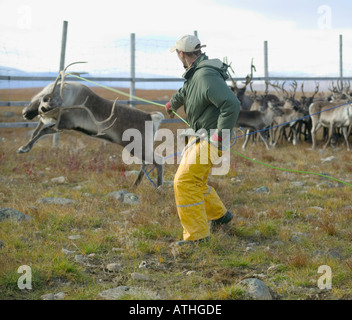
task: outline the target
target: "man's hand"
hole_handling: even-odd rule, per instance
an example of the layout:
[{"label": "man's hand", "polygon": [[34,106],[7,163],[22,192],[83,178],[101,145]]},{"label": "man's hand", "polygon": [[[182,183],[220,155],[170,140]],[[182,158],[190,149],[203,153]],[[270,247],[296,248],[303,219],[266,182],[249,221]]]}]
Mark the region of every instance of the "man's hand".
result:
[{"label": "man's hand", "polygon": [[167,102],[165,106],[166,110],[170,117],[171,118],[175,117],[174,116],[174,111],[171,106],[170,102]]},{"label": "man's hand", "polygon": [[209,141],[212,145],[216,146],[219,150],[223,151],[223,142],[225,147],[226,143],[228,137],[225,133],[225,136],[222,135],[222,130],[221,133],[216,129],[213,134],[210,138],[210,141]]},{"label": "man's hand", "polygon": [[210,138],[210,141],[216,143],[221,143],[222,141],[222,136],[221,138],[218,134],[218,131],[216,130]]}]

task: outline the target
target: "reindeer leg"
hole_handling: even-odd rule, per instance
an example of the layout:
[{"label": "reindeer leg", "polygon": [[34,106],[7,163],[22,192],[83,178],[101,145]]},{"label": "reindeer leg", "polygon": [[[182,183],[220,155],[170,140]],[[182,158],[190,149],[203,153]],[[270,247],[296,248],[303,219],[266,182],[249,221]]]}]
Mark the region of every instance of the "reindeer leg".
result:
[{"label": "reindeer leg", "polygon": [[334,132],[334,124],[331,122],[329,129],[328,138],[326,143],[323,148],[323,149],[327,149],[326,148],[330,142],[333,134]]},{"label": "reindeer leg", "polygon": [[27,144],[28,145],[23,146],[18,149],[17,153],[26,153],[30,151],[35,143],[43,136],[45,135],[57,133],[58,131],[54,129],[55,124],[53,124],[49,126],[44,128],[40,131],[38,132],[36,136],[31,139]]},{"label": "reindeer leg", "polygon": [[44,124],[43,122],[39,121],[39,122],[32,135],[31,136],[30,140],[32,140],[39,132],[42,128]]},{"label": "reindeer leg", "polygon": [[143,177],[145,173],[145,172],[149,166],[148,164],[147,166],[143,160],[141,167],[141,169],[133,185],[133,187],[137,187],[140,184]]},{"label": "reindeer leg", "polygon": [[348,140],[349,136],[349,132],[347,131],[349,131],[347,127],[343,127],[342,129],[345,140],[346,141],[347,151],[350,151],[349,141]]},{"label": "reindeer leg", "polygon": [[163,165],[159,164],[156,164],[157,174],[157,186],[160,187],[163,183],[163,167],[164,169]]},{"label": "reindeer leg", "polygon": [[316,122],[312,122],[311,134],[312,140],[312,150],[315,150],[316,148],[316,131],[322,126],[319,124],[314,123]]},{"label": "reindeer leg", "polygon": [[281,137],[281,132],[282,128],[281,126],[274,129],[274,138],[273,136],[274,140],[272,144],[274,148],[275,146],[276,148],[280,135]]},{"label": "reindeer leg", "polygon": [[266,146],[267,150],[270,150],[270,147],[264,133],[261,131],[259,131],[260,136],[264,142]]},{"label": "reindeer leg", "polygon": [[352,129],[352,125],[350,125],[348,129],[347,137],[348,135],[348,138],[351,133]]},{"label": "reindeer leg", "polygon": [[244,144],[243,143],[242,149],[245,150],[246,148],[247,142],[248,144],[250,130],[247,130]]},{"label": "reindeer leg", "polygon": [[291,130],[293,134],[293,145],[296,146],[297,144],[297,135],[296,122],[291,128]]}]

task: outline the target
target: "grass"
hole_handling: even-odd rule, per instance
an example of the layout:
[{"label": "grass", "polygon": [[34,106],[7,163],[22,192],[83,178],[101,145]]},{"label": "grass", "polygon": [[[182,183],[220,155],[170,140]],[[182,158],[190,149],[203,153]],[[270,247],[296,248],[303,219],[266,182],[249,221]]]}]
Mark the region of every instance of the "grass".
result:
[{"label": "grass", "polygon": [[[17,148],[28,140],[28,129],[0,129],[0,165],[0,207],[12,207],[32,217],[29,221],[18,222],[7,220],[0,222],[0,239],[4,245],[0,248],[0,299],[38,299],[46,293],[65,291],[65,299],[101,299],[98,292],[121,285],[135,286],[159,292],[163,299],[194,299],[227,300],[247,299],[239,282],[245,278],[258,277],[269,287],[274,298],[279,300],[298,299],[352,299],[352,272],[351,247],[352,229],[351,187],[317,176],[274,170],[232,154],[230,172],[225,176],[211,176],[209,182],[217,191],[229,210],[235,213],[236,219],[227,229],[211,233],[210,244],[188,249],[173,250],[169,244],[182,238],[182,230],[177,214],[172,186],[166,184],[161,191],[156,191],[146,178],[136,190],[132,188],[133,177],[123,174],[128,170],[138,170],[138,166],[126,166],[121,161],[121,148],[74,133],[61,134],[59,148],[53,148],[51,139],[44,139],[38,142],[30,153],[22,155],[16,153]],[[279,167],[310,172],[323,173],[350,183],[352,154],[341,145],[338,150],[328,149],[323,153],[309,150],[310,144],[302,141],[296,147],[283,142],[275,150],[267,151],[261,142],[255,146],[249,145],[247,151],[242,152],[239,141],[233,148],[248,157]],[[123,189],[137,194],[140,201],[138,205],[128,205],[107,197],[110,192]],[[33,290],[20,290],[16,284],[20,275],[17,271],[22,264],[32,268]],[[319,290],[317,283],[320,276],[317,269],[322,265],[329,265],[332,271],[332,290]],[[42,197],[59,197],[73,199],[76,203],[65,206],[37,203]],[[178,165],[166,165],[164,179],[172,181]],[[142,283],[130,277],[133,272],[147,273],[151,280]],[[108,272],[105,267],[110,263],[119,263],[123,268],[118,272]],[[143,97],[155,99],[166,94],[157,91]],[[322,163],[321,159],[333,155],[337,158],[332,163]],[[65,176],[64,184],[54,183],[51,178]],[[142,260],[155,267],[146,269],[139,269]],[[269,193],[255,193],[256,188],[267,186]],[[17,116],[13,121],[20,121],[20,109],[15,109]],[[76,259],[76,255],[83,257],[84,264]],[[76,240],[69,239],[73,235],[80,235]],[[63,249],[75,253],[66,255]]]}]

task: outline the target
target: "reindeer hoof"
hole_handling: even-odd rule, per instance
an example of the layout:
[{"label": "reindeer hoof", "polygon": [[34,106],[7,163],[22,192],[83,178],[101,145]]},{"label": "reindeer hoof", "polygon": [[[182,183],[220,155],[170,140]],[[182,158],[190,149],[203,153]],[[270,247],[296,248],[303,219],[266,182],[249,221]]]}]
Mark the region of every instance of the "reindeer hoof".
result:
[{"label": "reindeer hoof", "polygon": [[28,147],[22,146],[17,150],[17,153],[22,154],[20,153],[25,153],[29,152],[30,149]]}]

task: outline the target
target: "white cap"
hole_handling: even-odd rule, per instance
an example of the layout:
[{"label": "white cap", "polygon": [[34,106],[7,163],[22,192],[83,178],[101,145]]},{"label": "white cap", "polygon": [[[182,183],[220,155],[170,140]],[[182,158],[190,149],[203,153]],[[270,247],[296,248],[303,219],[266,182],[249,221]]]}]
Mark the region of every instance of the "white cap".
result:
[{"label": "white cap", "polygon": [[201,45],[201,43],[199,39],[196,36],[192,35],[185,35],[176,42],[175,46],[173,46],[170,50],[170,52],[174,52],[176,49],[180,51],[187,52],[194,52],[199,50],[203,47],[206,47],[206,45]]}]

